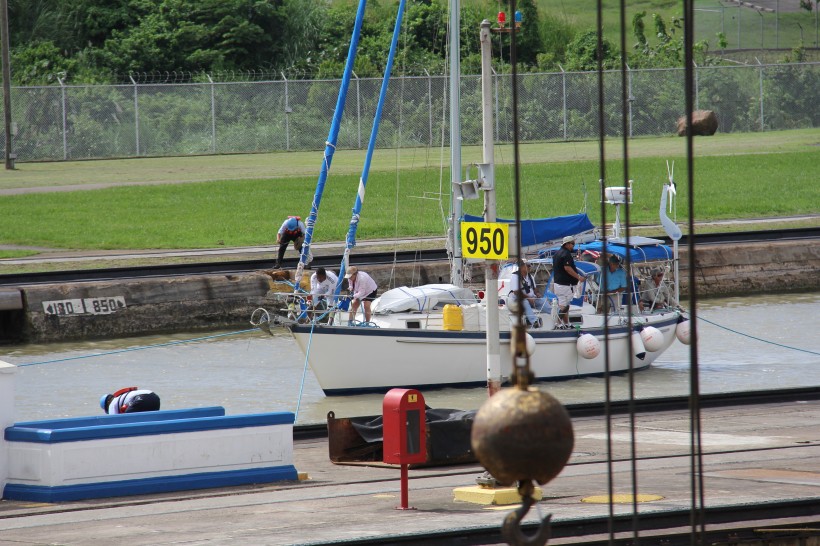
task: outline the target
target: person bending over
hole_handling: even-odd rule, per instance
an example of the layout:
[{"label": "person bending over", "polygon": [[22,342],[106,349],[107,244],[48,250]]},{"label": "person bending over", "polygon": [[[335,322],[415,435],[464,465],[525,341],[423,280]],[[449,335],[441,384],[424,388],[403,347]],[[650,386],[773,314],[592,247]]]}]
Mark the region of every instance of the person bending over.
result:
[{"label": "person bending over", "polygon": [[371,316],[371,302],[376,298],[378,290],[377,283],[366,273],[360,272],[356,266],[351,266],[348,270],[345,276],[349,283],[349,289],[352,299],[349,317],[349,321],[352,322],[360,306],[364,307],[365,322],[370,322]]},{"label": "person bending over", "polygon": [[274,269],[281,268],[283,259],[287,248],[290,242],[293,242],[293,247],[297,252],[301,252],[305,236],[306,230],[305,225],[298,216],[289,216],[282,224],[277,233],[277,243],[279,246],[277,258]]}]

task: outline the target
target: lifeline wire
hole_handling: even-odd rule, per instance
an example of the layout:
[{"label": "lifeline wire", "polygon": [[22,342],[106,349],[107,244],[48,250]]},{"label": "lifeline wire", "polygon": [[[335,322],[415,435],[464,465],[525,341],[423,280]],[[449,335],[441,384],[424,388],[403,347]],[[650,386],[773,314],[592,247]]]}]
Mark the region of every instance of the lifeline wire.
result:
[{"label": "lifeline wire", "polygon": [[229,336],[244,334],[258,331],[258,328],[253,328],[232,332],[212,335],[185,340],[181,340],[150,345],[129,348],[86,355],[37,362],[18,364],[17,367],[24,367],[52,363],[104,356],[141,350],[188,343]]}]

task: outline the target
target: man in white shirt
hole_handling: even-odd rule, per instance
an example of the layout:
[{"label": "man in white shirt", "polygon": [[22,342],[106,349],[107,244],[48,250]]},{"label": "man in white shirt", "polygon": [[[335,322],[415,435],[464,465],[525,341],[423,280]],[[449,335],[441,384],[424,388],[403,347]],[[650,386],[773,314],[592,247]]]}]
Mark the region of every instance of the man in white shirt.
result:
[{"label": "man in white shirt", "polygon": [[327,298],[334,294],[338,280],[338,276],[332,271],[327,270],[323,267],[318,267],[312,275],[310,279],[312,302],[314,308],[323,309],[327,309]]},{"label": "man in white shirt", "polygon": [[360,272],[356,266],[351,266],[348,270],[345,276],[349,283],[349,289],[352,299],[349,317],[349,321],[352,322],[361,304],[364,308],[365,322],[370,322],[371,314],[371,302],[376,298],[378,290],[377,283],[366,273]]},{"label": "man in white shirt", "polygon": [[[529,325],[535,328],[540,327],[540,322],[535,313],[540,313],[546,302],[545,298],[539,297],[536,288],[534,276],[530,273],[528,263],[523,260],[520,266],[521,289],[523,296],[523,304],[524,314]],[[519,275],[517,271],[513,275],[510,282],[510,291],[508,295],[513,302],[517,302],[517,293],[519,285]]]}]

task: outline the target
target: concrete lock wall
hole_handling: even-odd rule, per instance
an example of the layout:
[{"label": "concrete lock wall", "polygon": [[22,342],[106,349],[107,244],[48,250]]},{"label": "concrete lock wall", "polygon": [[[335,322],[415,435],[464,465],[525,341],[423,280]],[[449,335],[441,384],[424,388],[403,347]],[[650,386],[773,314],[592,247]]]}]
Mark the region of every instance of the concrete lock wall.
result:
[{"label": "concrete lock wall", "polygon": [[[40,342],[139,335],[144,334],[248,326],[251,313],[258,307],[275,308],[284,304],[274,295],[293,291],[288,285],[274,283],[275,272],[255,272],[229,275],[212,275],[34,286],[20,288],[23,302],[23,340]],[[700,245],[696,257],[696,276],[699,296],[720,296],[772,292],[817,290],[820,286],[820,241],[811,240],[723,245]],[[447,282],[450,274],[449,263],[436,263],[371,266],[362,268],[378,282],[380,292],[396,286]],[[682,293],[688,294],[688,257],[686,248],[681,248],[680,272]],[[484,263],[473,263],[466,266],[472,283],[484,284]],[[303,278],[303,287],[309,289],[309,270]]]},{"label": "concrete lock wall", "polygon": [[23,339],[30,341],[52,341],[76,339],[112,337],[185,330],[212,329],[247,324],[252,310],[261,305],[269,288],[269,276],[257,273],[230,275],[213,275],[40,285],[22,288],[24,307]]}]

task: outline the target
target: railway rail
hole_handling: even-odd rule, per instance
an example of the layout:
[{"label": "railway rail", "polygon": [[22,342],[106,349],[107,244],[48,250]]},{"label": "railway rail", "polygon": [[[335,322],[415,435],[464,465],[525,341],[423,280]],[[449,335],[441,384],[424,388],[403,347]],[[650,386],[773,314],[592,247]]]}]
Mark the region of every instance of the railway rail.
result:
[{"label": "railway rail", "polygon": [[[219,262],[206,262],[183,264],[169,264],[81,270],[68,270],[6,274],[0,275],[0,286],[13,286],[70,282],[86,282],[106,280],[175,276],[218,274],[234,274],[267,269],[271,269],[274,263],[272,250],[270,258]],[[727,245],[748,242],[763,242],[811,240],[820,237],[820,228],[816,227],[801,228],[701,234],[696,235],[695,243],[699,245],[714,244]],[[393,263],[407,263],[429,261],[439,261],[447,259],[447,252],[443,249],[410,251],[361,253],[356,255],[357,263],[364,266]],[[322,266],[329,267],[337,266],[341,260],[341,254],[315,256],[311,266],[316,267]],[[284,268],[295,268],[298,260],[294,258],[284,260]],[[679,244],[688,245],[688,239],[685,235]],[[665,237],[658,238],[671,242]]]}]

